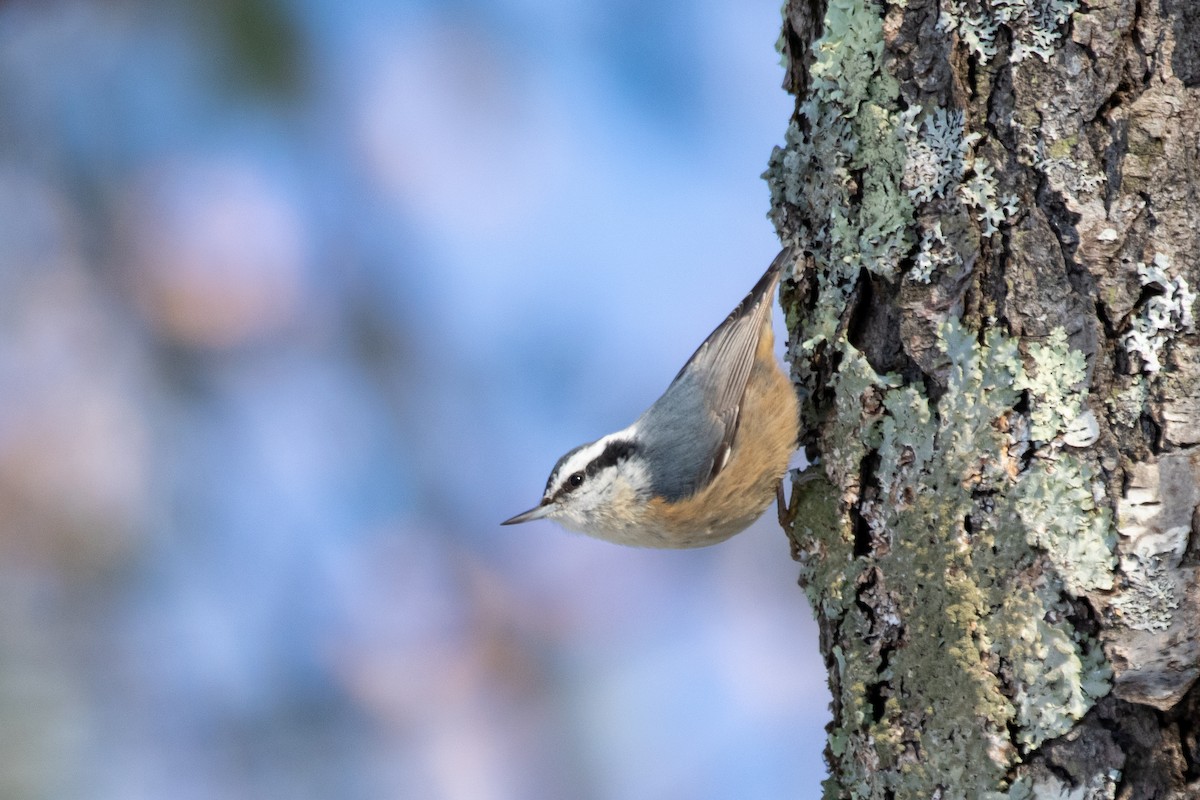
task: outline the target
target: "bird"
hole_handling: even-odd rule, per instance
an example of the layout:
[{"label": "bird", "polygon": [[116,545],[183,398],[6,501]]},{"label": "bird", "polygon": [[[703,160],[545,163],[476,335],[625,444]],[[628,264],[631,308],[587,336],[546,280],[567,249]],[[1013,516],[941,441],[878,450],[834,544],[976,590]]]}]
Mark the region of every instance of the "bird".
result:
[{"label": "bird", "polygon": [[790,269],[797,259],[792,248],[784,248],[742,302],[701,344],[658,399],[628,427],[567,451],[552,468],[539,504],[500,523],[510,525],[548,518],[568,529],[622,545],[658,548],[695,548],[719,543],[750,526],[780,493],[780,482],[798,445],[800,419],[796,392],[775,355],[772,313],[775,291],[785,267]]}]

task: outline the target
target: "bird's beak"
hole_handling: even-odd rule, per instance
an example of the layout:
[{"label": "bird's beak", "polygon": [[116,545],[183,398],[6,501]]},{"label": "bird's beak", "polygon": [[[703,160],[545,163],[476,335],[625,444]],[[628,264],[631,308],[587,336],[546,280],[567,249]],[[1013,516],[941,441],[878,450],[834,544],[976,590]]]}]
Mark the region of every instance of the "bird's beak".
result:
[{"label": "bird's beak", "polygon": [[542,503],[535,507],[512,517],[502,522],[501,525],[510,525],[522,523],[546,517],[553,509],[553,505],[547,501],[543,501]]}]

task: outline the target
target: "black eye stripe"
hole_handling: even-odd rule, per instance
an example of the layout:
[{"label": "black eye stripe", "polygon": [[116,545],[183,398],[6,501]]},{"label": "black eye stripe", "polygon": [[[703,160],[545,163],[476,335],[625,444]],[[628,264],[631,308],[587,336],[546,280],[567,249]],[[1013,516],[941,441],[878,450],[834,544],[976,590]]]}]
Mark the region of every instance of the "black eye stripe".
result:
[{"label": "black eye stripe", "polygon": [[615,440],[609,442],[602,453],[590,462],[585,469],[586,475],[590,477],[603,469],[614,465],[630,457],[636,451],[636,446],[633,442],[625,440]]},{"label": "black eye stripe", "polygon": [[[615,440],[607,443],[604,450],[585,466],[584,470],[572,473],[568,478],[564,480],[551,500],[556,499],[572,491],[583,483],[585,479],[593,476],[605,468],[613,466],[629,457],[636,451],[637,447],[632,441],[624,440]],[[581,448],[576,448],[561,459],[550,479],[547,489],[553,484],[563,463]]]}]

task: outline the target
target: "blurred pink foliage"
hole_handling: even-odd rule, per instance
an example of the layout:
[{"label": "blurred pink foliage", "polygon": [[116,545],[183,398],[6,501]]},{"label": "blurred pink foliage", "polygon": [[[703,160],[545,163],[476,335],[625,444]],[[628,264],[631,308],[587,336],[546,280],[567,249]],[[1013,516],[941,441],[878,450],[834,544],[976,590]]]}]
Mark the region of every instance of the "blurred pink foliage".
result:
[{"label": "blurred pink foliage", "polygon": [[756,178],[788,115],[773,51],[778,4],[573,4],[481,0],[456,5],[300,0],[157,4],[149,1],[0,3],[0,642],[0,798],[594,798],[817,797],[828,698],[813,627],[781,534],[766,522],[719,548],[686,554],[624,550],[537,525],[513,532],[495,524],[531,499],[558,453],[638,414],[773,254],[765,188]]}]

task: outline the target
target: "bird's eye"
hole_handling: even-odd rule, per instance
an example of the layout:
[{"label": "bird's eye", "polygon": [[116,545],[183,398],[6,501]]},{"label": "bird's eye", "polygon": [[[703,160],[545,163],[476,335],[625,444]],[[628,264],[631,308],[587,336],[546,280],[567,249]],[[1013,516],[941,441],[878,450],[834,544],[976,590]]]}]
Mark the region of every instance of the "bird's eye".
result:
[{"label": "bird's eye", "polygon": [[567,483],[570,488],[577,488],[584,482],[584,474],[581,472],[575,472],[569,476]]}]

